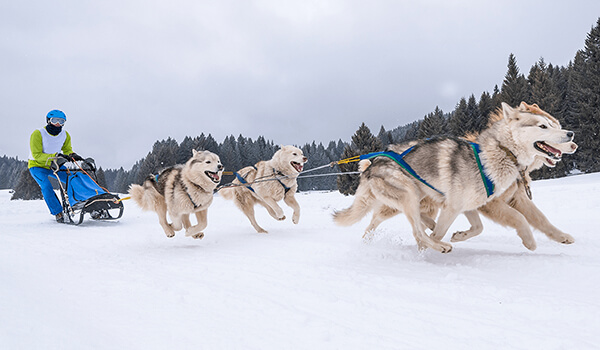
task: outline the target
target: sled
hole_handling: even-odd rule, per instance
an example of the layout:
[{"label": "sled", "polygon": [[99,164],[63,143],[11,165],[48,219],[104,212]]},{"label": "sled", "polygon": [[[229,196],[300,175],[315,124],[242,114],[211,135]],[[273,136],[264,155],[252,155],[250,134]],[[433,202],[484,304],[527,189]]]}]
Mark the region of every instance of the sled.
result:
[{"label": "sled", "polygon": [[[76,161],[60,157],[55,157],[52,161],[51,168],[58,181],[63,211],[63,223],[77,225],[82,224],[85,214],[90,214],[91,219],[96,220],[115,220],[121,218],[124,210],[123,204],[120,198],[117,194],[112,194],[97,184],[96,177],[96,168],[94,160],[91,157],[81,161]],[[60,171],[66,173],[66,181],[64,186],[59,177]]]}]

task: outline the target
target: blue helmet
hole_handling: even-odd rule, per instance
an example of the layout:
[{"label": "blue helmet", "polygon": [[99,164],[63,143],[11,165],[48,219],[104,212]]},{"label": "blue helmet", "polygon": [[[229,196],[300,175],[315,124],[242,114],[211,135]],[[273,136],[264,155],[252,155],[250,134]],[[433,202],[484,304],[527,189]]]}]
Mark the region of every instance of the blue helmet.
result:
[{"label": "blue helmet", "polygon": [[66,120],[66,116],[62,111],[58,110],[52,110],[47,114],[46,118],[47,122],[52,118],[54,117],[57,118],[61,118]]}]

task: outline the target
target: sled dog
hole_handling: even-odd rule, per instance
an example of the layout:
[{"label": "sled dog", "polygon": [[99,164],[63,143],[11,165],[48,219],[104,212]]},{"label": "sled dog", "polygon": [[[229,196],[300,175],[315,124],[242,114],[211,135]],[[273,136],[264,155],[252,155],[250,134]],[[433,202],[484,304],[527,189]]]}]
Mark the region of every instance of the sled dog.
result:
[{"label": "sled dog", "polygon": [[[530,172],[538,169],[543,166],[554,167],[557,163],[545,158],[536,156],[536,161],[524,173],[523,179],[516,182],[501,195],[478,208],[478,212],[495,222],[507,227],[514,227],[524,246],[530,250],[535,250],[537,245],[532,233],[530,226],[542,232],[550,239],[563,244],[571,244],[576,241],[573,237],[552,225],[547,218],[534,203],[530,194],[529,185],[531,181]],[[477,212],[464,212],[472,227],[468,230],[455,232],[450,241],[455,242],[463,241],[476,236],[482,232],[483,228],[481,221]],[[547,143],[558,155],[574,153],[578,146],[573,142],[557,144]]]},{"label": "sled dog", "polygon": [[[531,181],[529,173],[544,166],[551,167],[556,166],[556,161],[536,155],[534,163],[524,171],[522,180],[515,183],[499,197],[493,199],[477,210],[491,220],[505,226],[515,228],[525,247],[531,250],[535,250],[536,244],[530,229],[530,225],[547,235],[552,240],[565,244],[574,243],[574,238],[553,226],[540,210],[534,204],[530,196],[529,185]],[[451,242],[463,241],[478,235],[482,232],[483,226],[477,212],[468,211],[464,213],[472,226],[467,230],[455,232],[451,238]],[[400,211],[381,205],[373,209],[373,217],[363,236],[364,239],[382,222],[398,214]],[[421,217],[426,226],[433,230],[435,223],[434,219],[440,207],[427,196],[421,202]],[[578,146],[573,141],[564,143],[556,144],[548,143],[548,150],[554,153],[560,158],[564,154],[571,154],[575,152]],[[553,121],[550,126],[561,130],[560,122],[539,108],[536,104],[530,105],[525,104],[528,110],[545,116]],[[370,160],[362,160],[358,165],[362,173],[370,164]],[[493,114],[490,119],[490,125],[499,120],[500,114]],[[477,135],[469,135],[465,138],[470,141],[475,141]],[[417,143],[413,142],[404,144],[405,150]],[[507,203],[512,209],[507,207]]]},{"label": "sled dog", "polygon": [[254,166],[246,167],[238,171],[232,187],[223,187],[219,192],[225,199],[233,200],[236,206],[247,216],[255,230],[260,233],[268,232],[256,223],[254,207],[257,203],[264,206],[272,217],[280,221],[286,219],[283,211],[277,202],[283,199],[286,204],[293,209],[292,223],[298,224],[300,216],[300,207],[294,196],[297,190],[297,177],[302,171],[307,159],[299,148],[290,145],[281,147],[270,160],[257,162]]},{"label": "sled dog", "polygon": [[[399,160],[383,157],[373,158],[372,163],[363,173],[352,206],[333,214],[336,224],[349,226],[356,223],[374,207],[385,210],[385,207],[404,212],[412,226],[414,236],[420,249],[431,248],[444,253],[452,250],[451,244],[441,241],[449,227],[460,213],[473,211],[490,201],[500,196],[518,180],[523,179],[522,171],[534,163],[536,155],[554,161],[561,159],[548,143],[559,144],[573,141],[573,132],[554,127],[555,119],[539,113],[524,102],[515,109],[503,102],[499,120],[477,135],[477,148],[466,140],[449,137],[440,137],[419,141]],[[429,223],[421,218],[421,202],[427,196],[441,210],[431,236],[425,233],[423,225]],[[405,151],[405,145],[390,145],[387,150],[399,155]]]},{"label": "sled dog", "polygon": [[[205,237],[203,231],[207,225],[207,210],[213,200],[213,192],[221,180],[223,167],[218,156],[212,152],[192,150],[193,156],[185,163],[164,169],[157,175],[149,175],[141,186],[136,184],[130,186],[129,193],[132,199],[144,210],[156,211],[160,223],[167,237],[173,237],[175,233],[185,227],[186,235],[198,239]],[[197,225],[192,226],[189,217],[193,212],[197,219]],[[168,213],[173,223],[168,223],[166,213]]]},{"label": "sled dog", "polygon": [[[530,225],[543,233],[551,239],[560,243],[567,244],[574,243],[574,238],[570,235],[563,232],[551,224],[544,214],[537,207],[527,193],[530,181],[529,173],[544,166],[554,167],[557,163],[546,158],[536,156],[536,161],[524,172],[524,181],[517,181],[499,197],[493,199],[477,210],[491,220],[502,225],[516,229],[518,236],[522,238],[523,245],[531,250],[535,250],[536,244],[531,232]],[[483,231],[483,226],[477,212],[468,211],[464,213],[472,226],[467,230],[455,232],[452,236],[451,242],[463,241],[478,235]],[[363,236],[364,239],[384,221],[400,213],[399,211],[381,204],[375,204],[372,219]],[[435,226],[435,219],[440,207],[428,197],[421,199],[421,218],[426,226],[432,230]],[[573,141],[560,144],[548,144],[562,154],[573,154],[578,147]],[[364,159],[360,165],[362,172],[370,165],[370,161]],[[507,208],[506,204],[513,208]]]}]

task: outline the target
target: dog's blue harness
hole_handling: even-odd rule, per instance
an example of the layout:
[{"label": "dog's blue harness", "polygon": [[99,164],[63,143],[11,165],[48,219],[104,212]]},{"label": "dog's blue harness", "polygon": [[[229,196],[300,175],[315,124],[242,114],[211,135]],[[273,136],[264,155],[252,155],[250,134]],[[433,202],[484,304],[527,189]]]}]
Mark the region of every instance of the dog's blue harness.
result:
[{"label": "dog's blue harness", "polygon": [[412,176],[425,185],[429,187],[444,196],[444,193],[437,189],[427,182],[417,174],[403,158],[409,153],[413,150],[414,146],[408,149],[401,154],[391,151],[376,152],[363,155],[359,157],[361,160],[366,159],[370,159],[375,157],[384,156],[389,158],[393,160]]},{"label": "dog's blue harness", "polygon": [[[239,172],[234,172],[234,174],[240,183],[245,184],[247,184],[248,183],[243,176],[238,173]],[[255,190],[249,185],[244,186],[250,190],[250,191],[255,192]],[[253,165],[252,167],[256,170],[258,169]]]},{"label": "dog's blue harness", "polygon": [[[437,189],[422,178],[416,173],[404,159],[405,156],[413,150],[414,146],[408,149],[401,154],[391,151],[376,152],[358,156],[362,160],[382,156],[387,157],[393,160],[403,168],[407,172],[416,179],[425,185],[434,190],[442,195],[446,195],[443,192]],[[485,173],[479,157],[480,149],[479,145],[475,143],[469,142],[473,151],[484,186],[486,190],[487,198],[494,194],[494,185],[490,178]]]}]

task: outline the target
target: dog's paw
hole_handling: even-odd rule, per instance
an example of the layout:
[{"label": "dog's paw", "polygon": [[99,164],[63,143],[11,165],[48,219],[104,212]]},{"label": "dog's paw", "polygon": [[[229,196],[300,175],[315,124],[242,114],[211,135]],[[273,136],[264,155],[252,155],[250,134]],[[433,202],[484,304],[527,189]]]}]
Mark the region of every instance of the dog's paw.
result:
[{"label": "dog's paw", "polygon": [[165,232],[166,236],[169,238],[173,238],[175,236],[175,232]]},{"label": "dog's paw", "polygon": [[292,221],[294,224],[298,224],[299,222],[299,215],[293,215],[292,220]]},{"label": "dog's paw", "polygon": [[202,239],[204,237],[204,233],[202,232],[199,233],[194,235],[190,236],[195,239]]},{"label": "dog's paw", "polygon": [[279,221],[283,221],[287,218],[286,217],[284,214],[282,217],[277,219]]},{"label": "dog's paw", "polygon": [[[431,248],[438,251],[442,253],[447,253],[451,252],[453,248],[451,244],[445,242],[437,241],[435,243],[430,246],[424,248]],[[420,249],[423,250],[425,249]]]},{"label": "dog's paw", "polygon": [[573,244],[575,241],[574,237],[568,234],[565,234],[561,236],[558,241],[563,244]]},{"label": "dog's paw", "polygon": [[454,233],[451,238],[451,242],[459,242],[464,241],[469,238],[466,231],[458,231]]},{"label": "dog's paw", "polygon": [[451,246],[453,245],[447,244],[446,245],[442,245],[440,251],[442,253],[447,253],[451,252],[453,247]]},{"label": "dog's paw", "polygon": [[537,244],[535,240],[533,239],[529,240],[522,240],[522,244],[529,250],[531,251],[535,251],[537,247]]}]

